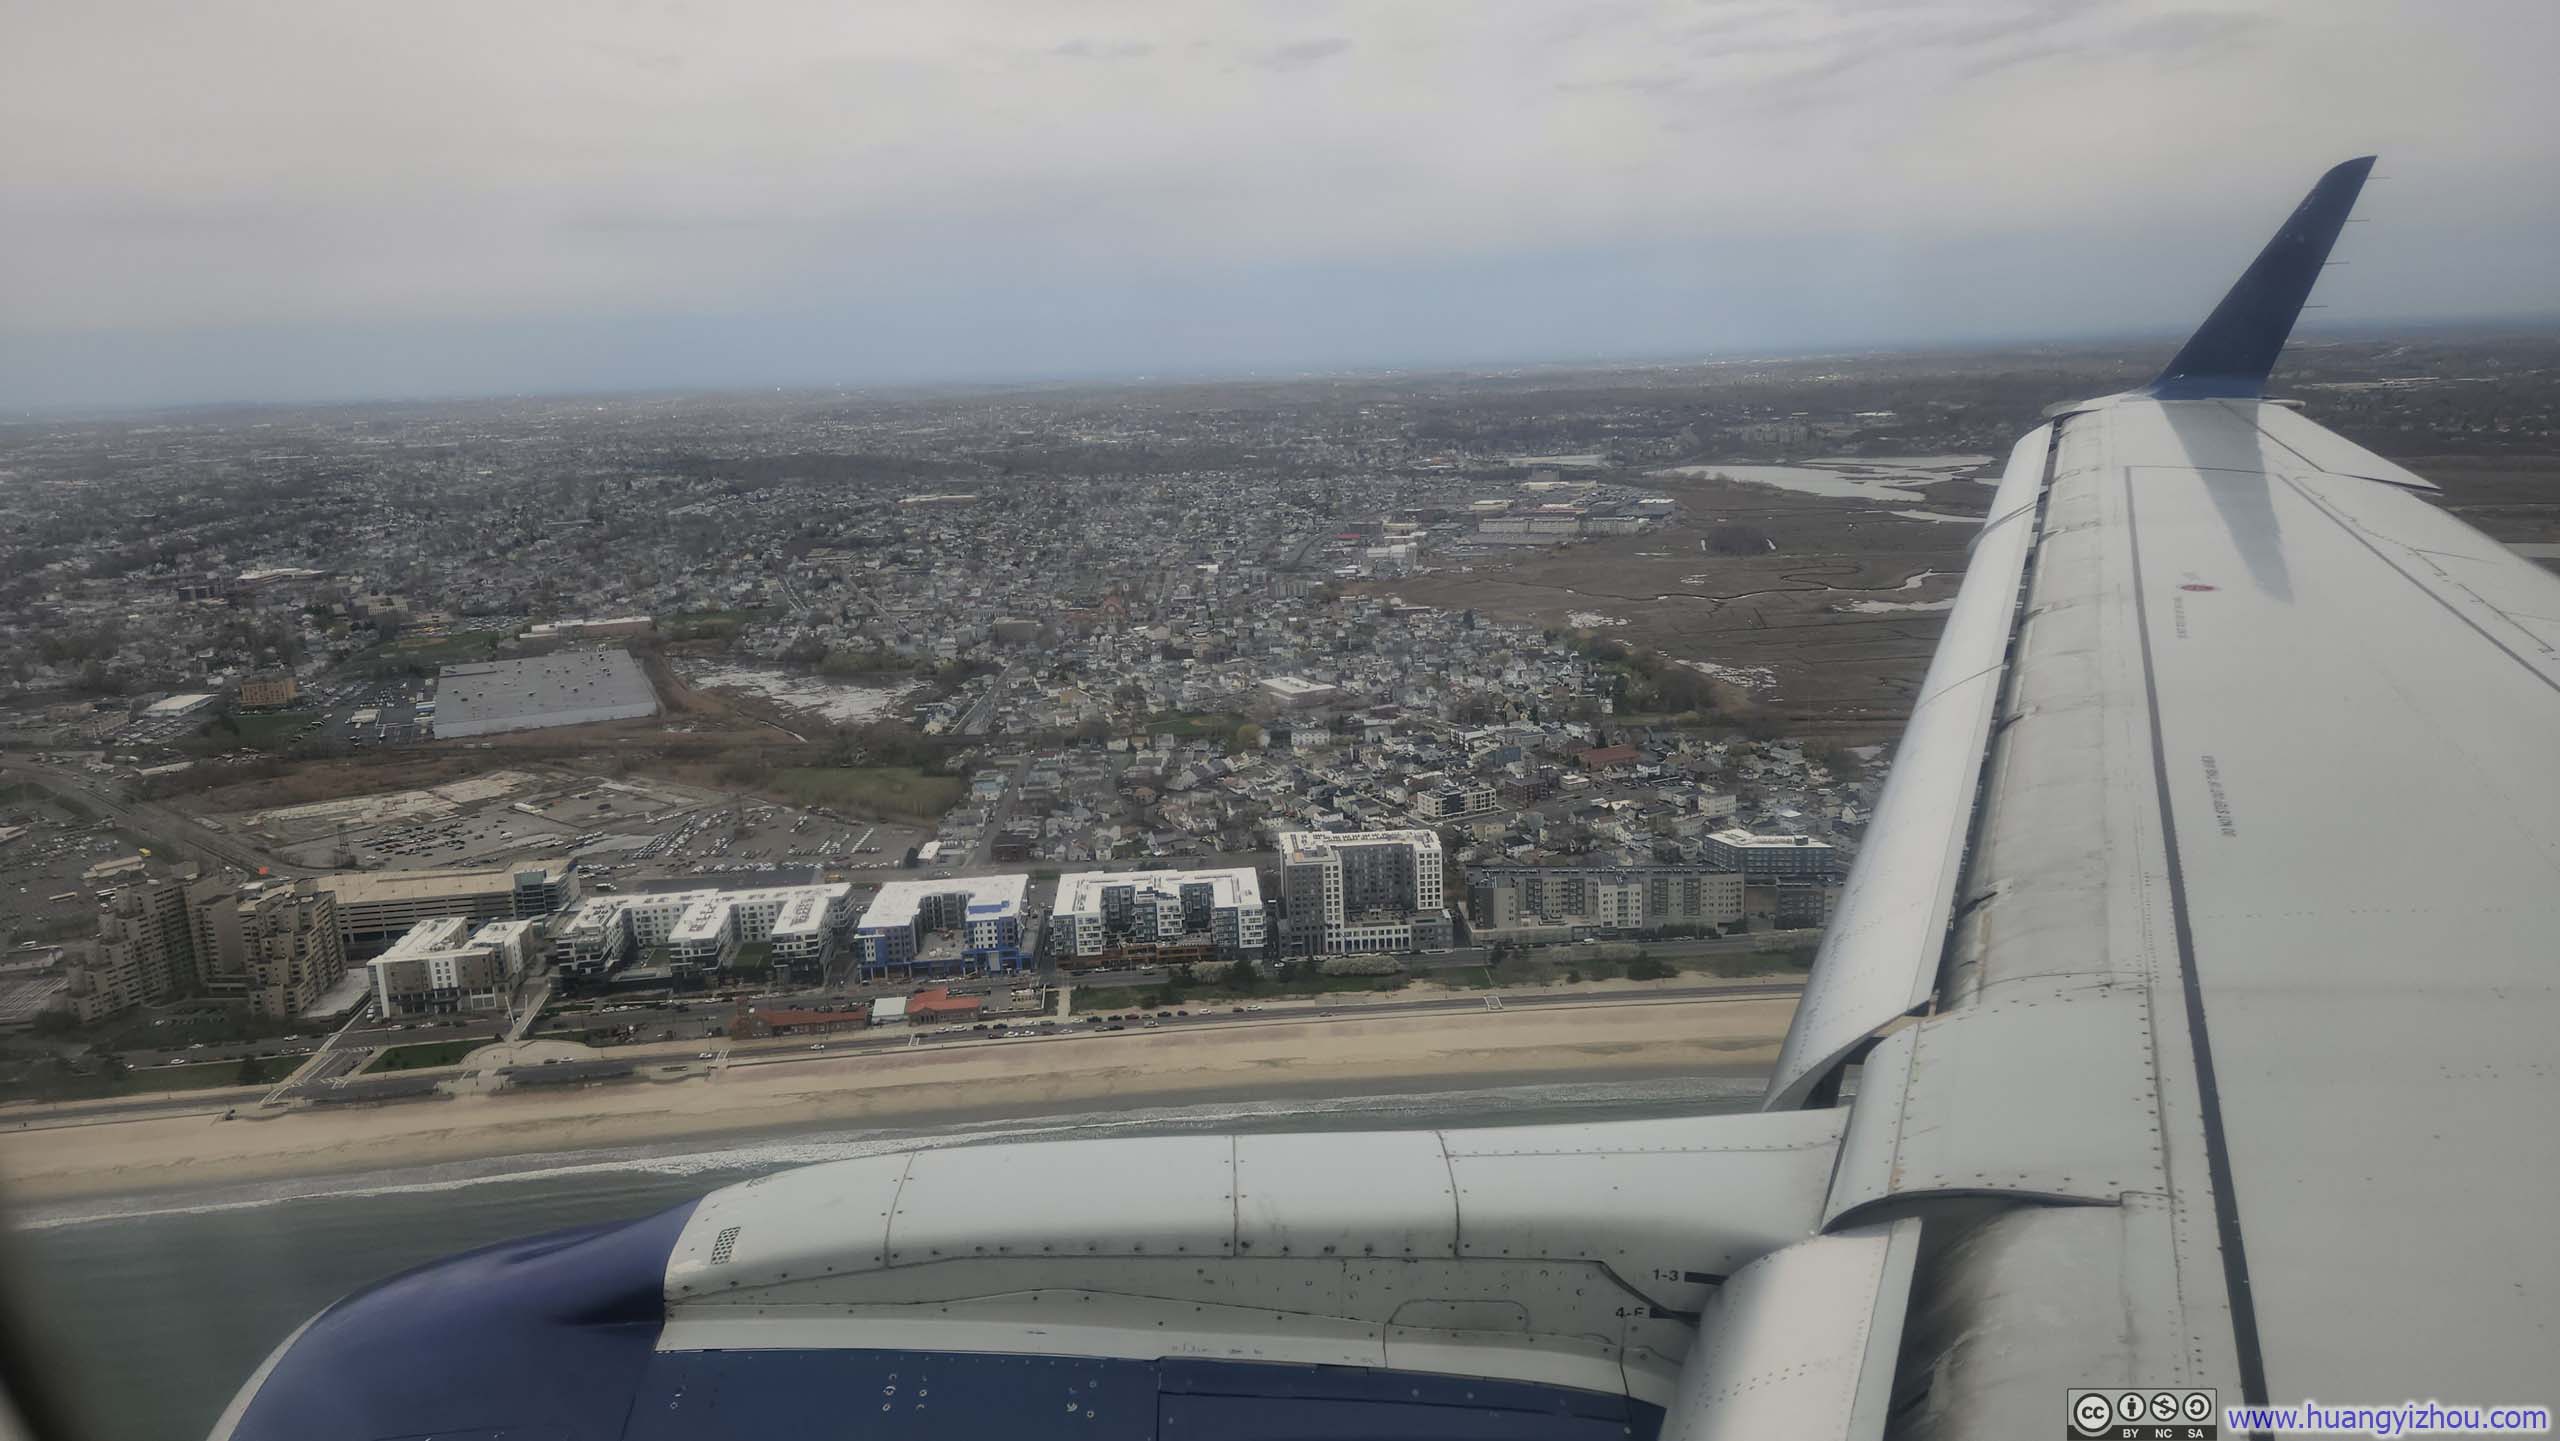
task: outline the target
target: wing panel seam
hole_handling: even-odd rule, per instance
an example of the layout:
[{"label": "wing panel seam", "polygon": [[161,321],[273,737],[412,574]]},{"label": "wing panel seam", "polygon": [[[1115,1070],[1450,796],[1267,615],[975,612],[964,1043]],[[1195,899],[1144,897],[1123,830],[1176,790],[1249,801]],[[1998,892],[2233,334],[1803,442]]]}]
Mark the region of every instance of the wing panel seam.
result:
[{"label": "wing panel seam", "polygon": [[[2308,502],[2316,512],[2328,519],[2415,588],[2422,592],[2512,660],[2547,688],[2560,692],[2560,682],[2500,639],[2438,591],[2421,580],[2395,561],[2358,527],[2337,514],[2319,497],[2288,477],[2283,477],[2287,485]],[[2498,609],[2483,599],[2482,604]]]},{"label": "wing panel seam", "polygon": [[2260,1339],[2191,926],[2165,748],[2165,736],[2145,597],[2146,585],[2139,540],[2137,494],[2129,467],[2123,473],[2136,628],[2150,725],[2154,779],[2162,827],[2170,905],[2197,1081],[2199,1103],[2242,1392],[2248,1404],[2268,1405],[2264,1358]]}]

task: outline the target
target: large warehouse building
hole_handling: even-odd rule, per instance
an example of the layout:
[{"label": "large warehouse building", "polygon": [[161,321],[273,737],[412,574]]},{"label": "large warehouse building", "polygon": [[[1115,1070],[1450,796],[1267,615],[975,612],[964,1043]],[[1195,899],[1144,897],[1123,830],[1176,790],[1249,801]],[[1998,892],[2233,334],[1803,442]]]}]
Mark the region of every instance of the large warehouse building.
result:
[{"label": "large warehouse building", "polygon": [[570,650],[551,655],[443,668],[437,681],[435,735],[444,739],[654,716],[660,711],[656,696],[640,666],[626,650]]}]

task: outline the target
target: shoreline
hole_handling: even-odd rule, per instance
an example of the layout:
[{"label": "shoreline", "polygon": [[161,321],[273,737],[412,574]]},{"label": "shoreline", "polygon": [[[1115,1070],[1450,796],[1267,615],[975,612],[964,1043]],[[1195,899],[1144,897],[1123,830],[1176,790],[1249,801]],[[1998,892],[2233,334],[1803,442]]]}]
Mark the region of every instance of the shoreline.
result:
[{"label": "shoreline", "polygon": [[1380,1089],[1416,1093],[1530,1083],[1765,1073],[1796,1004],[1792,996],[1340,1019],[1247,1032],[1089,1035],[991,1049],[881,1053],[730,1070],[677,1080],[307,1111],[260,1121],[223,1121],[198,1114],[0,1134],[0,1193],[15,1205],[97,1199],[687,1141],[779,1140],[817,1128],[961,1126],[1123,1108],[1331,1099]]}]

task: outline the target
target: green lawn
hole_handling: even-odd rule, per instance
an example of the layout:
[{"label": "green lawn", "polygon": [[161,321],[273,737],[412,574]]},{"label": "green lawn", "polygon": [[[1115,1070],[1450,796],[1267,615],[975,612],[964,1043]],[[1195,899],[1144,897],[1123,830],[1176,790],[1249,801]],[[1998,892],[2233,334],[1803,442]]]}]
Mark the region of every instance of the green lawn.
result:
[{"label": "green lawn", "polygon": [[[116,1093],[127,1092],[143,1093],[209,1089],[241,1085],[241,1062],[234,1060],[218,1060],[179,1066],[157,1066],[130,1071]],[[272,1085],[303,1058],[287,1057],[262,1063],[273,1079],[248,1083],[258,1085]]]},{"label": "green lawn", "polygon": [[314,717],[314,711],[288,711],[260,713],[232,713],[211,723],[189,743],[189,748],[216,751],[240,749],[278,750],[288,748]]},{"label": "green lawn", "polygon": [[1135,732],[1147,735],[1169,734],[1179,738],[1192,738],[1204,736],[1232,736],[1246,718],[1236,713],[1214,712],[1197,714],[1165,713],[1150,717],[1135,728]]},{"label": "green lawn", "polygon": [[[33,1100],[50,1101],[83,1100],[240,1086],[240,1063],[226,1060],[176,1066],[159,1066],[130,1070],[121,1079],[98,1075],[60,1076],[40,1081],[22,1081],[0,1086],[0,1100]],[[265,1062],[281,1076],[286,1061]]]},{"label": "green lawn", "polygon": [[488,660],[494,656],[501,638],[495,631],[473,631],[442,637],[404,637],[353,657],[340,668],[340,674],[377,676],[405,672],[429,676],[443,666]]},{"label": "green lawn", "polygon": [[490,1043],[486,1038],[405,1045],[391,1048],[364,1069],[365,1073],[374,1073],[454,1065],[465,1055]]},{"label": "green lawn", "polygon": [[775,772],[773,787],[796,803],[888,816],[925,819],[937,818],[959,803],[969,789],[961,778],[927,775],[914,767],[790,767]]},{"label": "green lawn", "polygon": [[657,628],[664,639],[675,642],[709,639],[728,639],[745,625],[759,618],[759,612],[751,610],[704,610],[669,614],[656,618]]}]

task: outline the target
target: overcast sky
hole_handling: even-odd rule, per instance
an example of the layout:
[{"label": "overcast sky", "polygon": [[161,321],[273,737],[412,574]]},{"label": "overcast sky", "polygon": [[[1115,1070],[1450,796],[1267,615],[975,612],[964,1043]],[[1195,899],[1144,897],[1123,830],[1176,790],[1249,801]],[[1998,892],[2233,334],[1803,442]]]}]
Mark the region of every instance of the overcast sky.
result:
[{"label": "overcast sky", "polygon": [[2384,157],[2320,296],[2327,324],[2560,312],[2560,5],[2547,0],[1900,4],[1861,0],[1076,3],[1072,0],[598,0],[0,0],[0,404],[127,403],[1209,372],[1760,353],[2181,329],[2207,307],[2323,167],[2358,152]]}]

